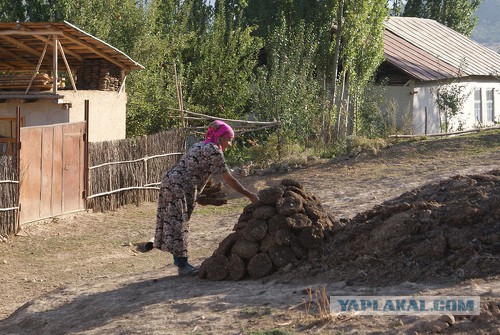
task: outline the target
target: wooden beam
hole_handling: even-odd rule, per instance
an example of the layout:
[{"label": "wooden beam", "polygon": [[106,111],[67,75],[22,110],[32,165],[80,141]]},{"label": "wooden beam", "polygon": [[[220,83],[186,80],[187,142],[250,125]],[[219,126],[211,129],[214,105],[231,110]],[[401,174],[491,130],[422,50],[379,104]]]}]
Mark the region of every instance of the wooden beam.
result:
[{"label": "wooden beam", "polygon": [[4,36],[0,35],[0,39],[1,38],[9,42],[14,45],[15,45],[33,55],[39,57],[40,53],[40,52],[20,42],[13,38],[8,36]]},{"label": "wooden beam", "polygon": [[13,58],[24,63],[28,65],[32,65],[32,62],[27,61],[27,60],[20,56],[14,53],[9,50],[2,47],[0,47],[0,51],[6,54],[7,54]]},{"label": "wooden beam", "polygon": [[123,69],[126,69],[125,65],[117,61],[103,52],[102,52],[94,47],[92,45],[77,38],[68,33],[63,33],[65,34],[61,37],[67,39],[74,43],[75,43],[84,47],[88,50],[105,59]]},{"label": "wooden beam", "polygon": [[[72,51],[67,48],[63,48],[66,50],[64,52],[69,55],[70,55],[75,58],[82,62],[84,61],[84,58],[82,57],[78,54]],[[49,45],[50,43],[53,47],[53,42],[46,38],[41,36],[33,36],[36,38],[44,42],[49,41]]]},{"label": "wooden beam", "polygon": [[68,73],[70,78],[71,83],[75,93],[76,92],[77,92],[76,84],[75,83],[70,67],[68,63],[63,49],[61,44],[59,40],[57,40],[57,44],[59,48],[60,51]]},{"label": "wooden beam", "polygon": [[0,31],[0,35],[4,36],[7,35],[23,35],[27,36],[44,35],[63,35],[63,31],[45,30],[30,31],[28,30],[2,30],[4,31]]},{"label": "wooden beam", "polygon": [[58,50],[57,46],[58,42],[58,36],[54,34],[53,39],[53,86],[53,90],[52,90],[54,94],[57,94],[58,74]]},{"label": "wooden beam", "polygon": [[4,61],[0,60],[0,65],[1,63],[0,67],[3,66],[13,70],[17,68],[12,65]]},{"label": "wooden beam", "polygon": [[[22,28],[25,33],[26,31],[26,35],[32,35],[36,38],[46,43],[48,42],[51,46],[53,46],[52,41],[51,42],[49,38],[42,36],[38,36],[41,35],[48,35],[46,34],[34,34],[38,31],[35,31],[31,29],[21,25]],[[83,62],[84,59],[78,54],[66,48],[65,49],[65,53],[74,57],[79,60]],[[64,32],[60,31],[51,31],[54,32],[49,35],[54,35],[53,33],[57,33],[57,35],[62,36],[64,35]],[[48,33],[51,30],[47,30]],[[31,31],[31,34],[27,33]]]},{"label": "wooden beam", "polygon": [[48,43],[45,43],[44,49],[41,55],[38,63],[34,73],[33,74],[30,81],[25,93],[27,94],[29,90],[30,89],[34,79],[38,73],[47,49]]},{"label": "wooden beam", "polygon": [[45,94],[29,94],[27,95],[23,93],[13,94],[2,94],[4,93],[0,94],[0,99],[61,99],[65,97],[63,95]]}]

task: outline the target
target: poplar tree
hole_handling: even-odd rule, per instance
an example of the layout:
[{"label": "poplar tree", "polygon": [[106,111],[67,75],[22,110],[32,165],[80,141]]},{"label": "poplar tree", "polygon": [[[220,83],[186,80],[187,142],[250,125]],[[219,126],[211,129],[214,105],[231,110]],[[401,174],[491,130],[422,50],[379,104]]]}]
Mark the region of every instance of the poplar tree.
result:
[{"label": "poplar tree", "polygon": [[242,115],[245,111],[249,96],[250,77],[257,64],[257,56],[260,45],[259,39],[251,36],[252,26],[241,26],[244,3],[235,4],[234,2],[223,0],[216,0],[215,5],[215,12],[213,23],[194,46],[192,59],[186,65],[186,97],[191,109],[197,109],[213,116],[228,117],[237,117]]}]

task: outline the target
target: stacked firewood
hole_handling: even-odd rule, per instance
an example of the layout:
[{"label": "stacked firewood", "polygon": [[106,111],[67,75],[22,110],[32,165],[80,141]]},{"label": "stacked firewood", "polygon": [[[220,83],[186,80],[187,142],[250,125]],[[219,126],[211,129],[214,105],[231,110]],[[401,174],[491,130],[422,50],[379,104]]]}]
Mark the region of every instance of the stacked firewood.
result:
[{"label": "stacked firewood", "polygon": [[86,60],[77,72],[77,82],[76,80],[77,89],[88,90],[117,91],[120,89],[121,79],[120,69],[113,64],[105,60]]},{"label": "stacked firewood", "polygon": [[332,227],[332,221],[316,197],[306,193],[300,183],[294,180],[284,179],[280,185],[261,190],[259,194],[260,203],[250,204],[245,208],[231,234],[221,241],[214,253],[201,264],[199,274],[201,278],[207,278],[211,280],[222,280],[226,279],[239,280],[249,277],[256,279],[266,276],[279,269],[292,266],[314,254],[321,251],[326,231]]},{"label": "stacked firewood", "polygon": [[[5,90],[25,90],[28,86],[34,74],[24,73],[12,73],[0,75],[0,89]],[[30,90],[44,91],[42,90],[51,90],[53,86],[53,77],[46,73],[38,73],[34,78],[31,84]],[[58,79],[58,88],[64,88],[65,84],[65,79],[60,77]]]}]

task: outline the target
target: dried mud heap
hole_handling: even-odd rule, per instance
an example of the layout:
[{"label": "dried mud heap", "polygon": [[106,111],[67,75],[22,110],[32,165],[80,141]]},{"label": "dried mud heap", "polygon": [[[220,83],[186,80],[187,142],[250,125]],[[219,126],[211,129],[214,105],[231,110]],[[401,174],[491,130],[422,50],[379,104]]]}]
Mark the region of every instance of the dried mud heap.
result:
[{"label": "dried mud heap", "polygon": [[446,282],[461,281],[472,278],[486,278],[500,275],[500,169],[474,175],[458,175],[439,181],[428,183],[374,207],[345,222],[345,228],[330,234],[319,257],[312,257],[295,268],[293,272],[280,278],[284,280],[320,275],[332,281],[344,281],[349,285],[385,285],[409,282]]},{"label": "dried mud heap", "polygon": [[316,198],[306,193],[299,183],[293,180],[283,180],[281,185],[265,189],[258,193],[262,203],[246,206],[232,233],[223,240],[213,254],[201,265],[200,276],[213,280],[253,278],[261,278],[281,269],[290,271],[280,271],[275,280],[287,281],[320,275],[330,281],[345,281],[347,285],[386,285],[399,283],[428,281],[437,282],[461,281],[471,278],[482,278],[500,275],[500,169],[481,174],[456,176],[424,185],[385,202],[342,222],[331,220]]},{"label": "dried mud heap", "polygon": [[332,222],[318,200],[313,196],[307,194],[301,184],[295,180],[285,179],[280,185],[264,189],[259,192],[260,203],[256,204],[250,204],[245,208],[233,230],[219,245],[211,257],[207,258],[200,266],[200,277],[212,280],[241,280],[249,276],[255,279],[267,276],[278,269],[294,265],[322,249],[325,232],[332,226]]}]

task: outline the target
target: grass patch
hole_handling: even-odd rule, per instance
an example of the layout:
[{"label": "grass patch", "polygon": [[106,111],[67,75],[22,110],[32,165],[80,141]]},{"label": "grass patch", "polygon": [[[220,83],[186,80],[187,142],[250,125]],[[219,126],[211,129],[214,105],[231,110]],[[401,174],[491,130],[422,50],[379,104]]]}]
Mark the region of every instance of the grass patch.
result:
[{"label": "grass patch", "polygon": [[206,215],[223,215],[237,213],[241,213],[244,207],[251,202],[245,197],[240,198],[234,199],[229,200],[227,204],[220,206],[214,206],[210,205],[204,206],[197,204],[195,210],[197,214]]},{"label": "grass patch", "polygon": [[270,330],[254,331],[247,333],[249,335],[290,335],[294,334],[286,330],[278,329],[274,329]]}]

